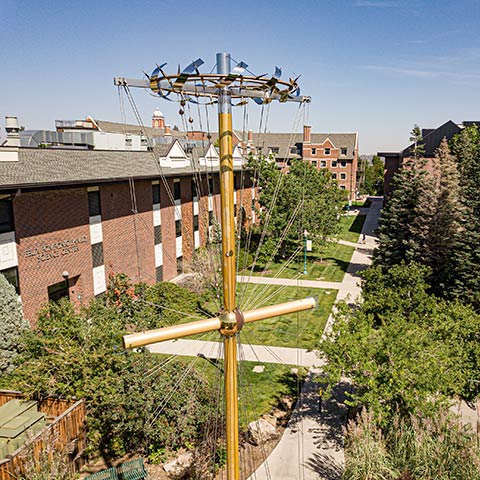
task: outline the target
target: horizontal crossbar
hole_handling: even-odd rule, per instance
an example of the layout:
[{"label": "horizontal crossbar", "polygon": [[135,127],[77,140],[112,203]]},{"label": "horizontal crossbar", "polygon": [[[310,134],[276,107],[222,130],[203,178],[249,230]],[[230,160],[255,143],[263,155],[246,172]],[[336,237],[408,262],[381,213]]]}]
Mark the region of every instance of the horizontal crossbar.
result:
[{"label": "horizontal crossbar", "polygon": [[[219,317],[213,317],[213,318],[151,330],[139,333],[131,334],[123,336],[123,344],[125,348],[132,348],[144,346],[165,341],[213,331],[221,329],[221,321]],[[312,309],[317,306],[317,300],[311,296],[307,298],[260,308],[244,312],[242,311],[245,323],[249,323],[269,318]]]}]

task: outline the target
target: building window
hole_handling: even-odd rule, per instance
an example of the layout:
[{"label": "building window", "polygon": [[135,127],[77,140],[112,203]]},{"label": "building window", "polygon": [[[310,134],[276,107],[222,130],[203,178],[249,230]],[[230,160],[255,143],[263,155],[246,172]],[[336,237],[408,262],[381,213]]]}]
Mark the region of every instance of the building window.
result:
[{"label": "building window", "polygon": [[6,232],[13,231],[14,229],[13,206],[13,202],[11,197],[5,198],[0,199],[0,233],[4,233]]},{"label": "building window", "polygon": [[274,154],[278,154],[279,152],[279,147],[270,147],[271,153]]},{"label": "building window", "polygon": [[1,271],[0,271],[5,277],[8,282],[14,286],[17,293],[18,294],[20,293],[19,288],[18,268],[17,267],[13,267],[11,268],[5,269]]},{"label": "building window", "polygon": [[337,161],[336,160],[332,160],[332,166],[333,168],[337,167]]},{"label": "building window", "polygon": [[152,203],[155,204],[160,204],[160,185],[158,184],[152,184]]},{"label": "building window", "polygon": [[176,236],[177,238],[181,236],[182,234],[182,222],[180,219],[175,221],[175,226]]},{"label": "building window", "polygon": [[332,179],[336,180],[337,178],[337,173],[332,173]]},{"label": "building window", "polygon": [[292,147],[291,146],[290,152],[293,154],[297,154],[297,152],[298,150],[296,146]]},{"label": "building window", "polygon": [[181,186],[180,181],[179,179],[175,179],[174,182],[174,200],[181,200]]},{"label": "building window", "polygon": [[342,180],[346,180],[347,176],[346,177],[346,173],[340,173],[340,179]]},{"label": "building window", "polygon": [[48,286],[48,295],[49,301],[56,302],[63,298],[69,298],[68,284],[66,279],[64,281]]},{"label": "building window", "polygon": [[325,148],[324,150],[324,154],[326,155],[330,155],[331,151],[331,149],[329,148]]},{"label": "building window", "polygon": [[312,148],[311,150],[311,154],[314,155],[316,155],[316,148]]},{"label": "building window", "polygon": [[347,190],[346,189],[345,185],[340,185],[339,188],[343,190]]},{"label": "building window", "polygon": [[346,161],[340,161],[340,166],[344,168],[346,167]]},{"label": "building window", "polygon": [[213,195],[214,193],[214,182],[212,177],[208,178],[208,184],[209,192],[208,190],[209,195]]},{"label": "building window", "polygon": [[160,267],[156,267],[156,281],[159,282],[163,281],[163,266],[158,266]]},{"label": "building window", "polygon": [[88,191],[88,199],[89,215],[93,217],[94,216],[102,215],[101,214],[100,194],[99,190],[94,190],[96,191]]},{"label": "building window", "polygon": [[100,266],[104,264],[103,245],[102,241],[101,243],[92,244],[91,246],[92,252],[92,256],[93,268],[99,267]]},{"label": "building window", "polygon": [[162,238],[161,225],[157,225],[159,226],[154,226],[154,244],[157,245],[158,245],[162,243]]},{"label": "building window", "polygon": [[126,147],[131,147],[132,145],[132,138],[128,136],[125,139],[125,143]]},{"label": "building window", "polygon": [[341,149],[341,155],[347,155],[347,148],[343,147]]},{"label": "building window", "polygon": [[183,257],[178,257],[177,260],[177,274],[181,274],[183,271]]},{"label": "building window", "polygon": [[194,215],[193,220],[193,225],[194,231],[198,231],[199,229],[199,219],[198,215]]},{"label": "building window", "polygon": [[318,163],[317,160],[312,160],[311,162],[312,166],[317,167]]},{"label": "building window", "polygon": [[320,167],[322,168],[326,168],[327,166],[327,161],[325,160],[320,160]]},{"label": "building window", "polygon": [[197,187],[196,182],[193,178],[191,182],[191,187],[192,197],[193,199],[197,199],[198,197]]}]

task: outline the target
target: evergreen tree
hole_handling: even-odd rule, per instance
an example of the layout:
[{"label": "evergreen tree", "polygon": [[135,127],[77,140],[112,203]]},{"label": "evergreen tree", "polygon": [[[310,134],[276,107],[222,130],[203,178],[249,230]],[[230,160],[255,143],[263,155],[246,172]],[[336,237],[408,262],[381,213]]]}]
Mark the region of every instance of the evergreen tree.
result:
[{"label": "evergreen tree", "polygon": [[465,129],[451,140],[452,153],[457,157],[460,176],[460,193],[463,210],[463,218],[458,238],[459,247],[456,251],[456,269],[454,273],[455,279],[454,293],[460,298],[471,302],[477,310],[480,309],[480,276],[479,272],[480,258],[480,197],[479,193],[480,183],[480,134],[478,127],[474,125]]},{"label": "evergreen tree", "polygon": [[430,279],[432,290],[439,295],[449,297],[454,282],[455,258],[458,247],[458,243],[461,220],[461,206],[459,198],[460,190],[456,159],[452,156],[446,139],[444,138],[433,161],[433,171],[431,175],[433,189],[433,193],[427,205],[419,205],[419,210],[430,211],[430,224],[428,230],[425,248],[425,263],[430,266],[432,273]]},{"label": "evergreen tree", "polygon": [[374,259],[376,264],[386,267],[396,265],[402,262],[421,261],[424,255],[424,250],[430,217],[428,210],[424,207],[428,204],[428,200],[431,196],[431,186],[423,159],[406,158],[400,171],[395,174],[393,181],[393,191],[382,213],[379,230],[379,246],[375,253]]},{"label": "evergreen tree", "polygon": [[4,275],[0,274],[0,376],[4,374],[9,373],[14,369],[15,358],[19,352],[19,346],[20,336],[23,331],[29,327],[28,323],[23,317],[21,307],[15,289],[7,280]]},{"label": "evergreen tree", "polygon": [[423,138],[420,127],[415,124],[410,134],[409,140],[413,143],[413,151],[412,149],[413,158],[416,160],[420,159],[424,155],[425,151],[424,147]]}]

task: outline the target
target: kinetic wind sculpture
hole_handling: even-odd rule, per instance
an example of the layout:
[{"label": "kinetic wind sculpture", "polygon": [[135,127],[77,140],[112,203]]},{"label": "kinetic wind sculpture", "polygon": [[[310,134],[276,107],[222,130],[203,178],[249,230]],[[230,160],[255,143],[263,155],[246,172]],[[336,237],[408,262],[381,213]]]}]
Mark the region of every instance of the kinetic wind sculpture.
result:
[{"label": "kinetic wind sculpture", "polygon": [[287,82],[280,80],[281,70],[277,67],[273,76],[261,75],[245,75],[247,65],[241,61],[232,70],[230,54],[217,53],[216,73],[201,73],[198,69],[204,62],[200,58],[193,62],[182,71],[172,75],[166,74],[163,69],[166,64],[157,67],[146,80],[140,80],[117,77],[113,80],[116,86],[147,88],[168,101],[171,94],[180,96],[181,105],[188,101],[199,103],[200,99],[211,104],[218,102],[219,137],[220,141],[220,183],[222,242],[223,310],[218,317],[127,335],[123,339],[125,348],[132,348],[183,337],[218,330],[223,337],[227,458],[227,480],[239,480],[239,436],[238,415],[237,352],[236,336],[241,330],[244,324],[273,317],[316,308],[316,299],[309,298],[242,312],[236,306],[236,266],[234,212],[234,191],[232,121],[232,99],[240,99],[240,105],[252,98],[258,104],[270,103],[272,100],[300,102],[309,102],[311,98],[300,95],[300,90],[297,83],[298,77]]}]

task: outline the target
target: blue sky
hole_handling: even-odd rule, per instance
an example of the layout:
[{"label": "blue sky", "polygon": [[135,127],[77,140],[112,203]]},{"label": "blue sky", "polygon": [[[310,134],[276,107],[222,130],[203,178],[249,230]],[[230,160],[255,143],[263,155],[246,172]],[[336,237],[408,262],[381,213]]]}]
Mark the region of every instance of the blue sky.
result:
[{"label": "blue sky", "polygon": [[[281,66],[285,77],[301,74],[302,93],[310,95],[312,100],[304,119],[317,132],[360,132],[360,152],[366,154],[403,148],[408,142],[409,131],[415,123],[423,127],[435,127],[449,120],[480,120],[480,0],[443,1],[399,0],[318,0],[276,1],[248,0],[234,2],[213,0],[179,2],[128,0],[64,0],[60,1],[0,0],[0,124],[6,114],[18,116],[20,123],[28,128],[53,129],[55,119],[77,119],[89,115],[102,120],[122,121],[118,93],[112,82],[113,76],[142,77],[142,70],[150,72],[157,63],[167,62],[171,72],[199,57],[205,60],[205,69],[212,69],[217,51],[229,51],[234,59],[246,61],[254,73],[273,73],[275,64]],[[181,126],[177,105],[151,97],[145,91],[135,90],[135,99],[146,124],[157,106],[164,112],[168,123]],[[272,104],[266,128],[271,131],[292,132],[297,105],[292,104]],[[253,104],[249,107],[249,128],[258,131],[260,108]],[[242,127],[242,110],[234,110],[236,127]],[[216,126],[215,112],[212,108],[209,120]],[[199,126],[198,115],[192,110],[195,126]]]}]

